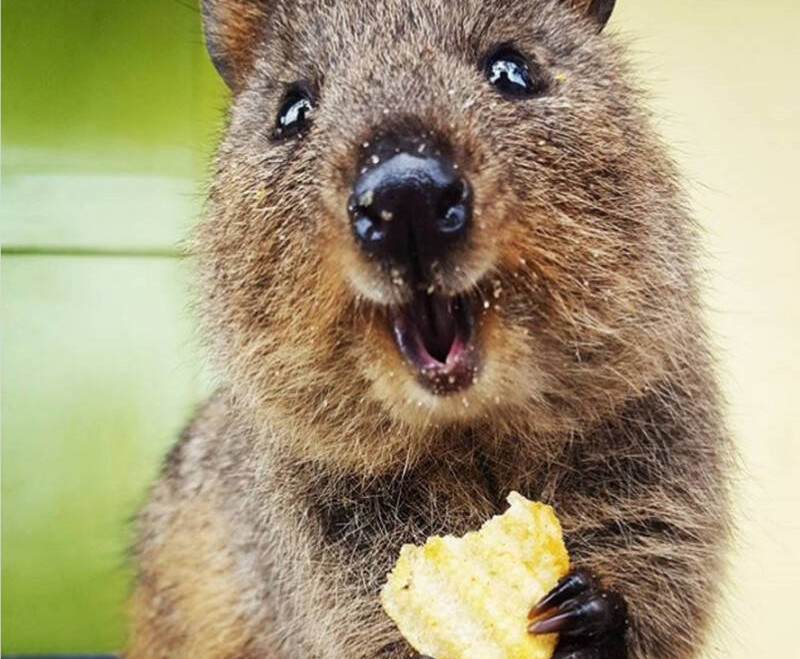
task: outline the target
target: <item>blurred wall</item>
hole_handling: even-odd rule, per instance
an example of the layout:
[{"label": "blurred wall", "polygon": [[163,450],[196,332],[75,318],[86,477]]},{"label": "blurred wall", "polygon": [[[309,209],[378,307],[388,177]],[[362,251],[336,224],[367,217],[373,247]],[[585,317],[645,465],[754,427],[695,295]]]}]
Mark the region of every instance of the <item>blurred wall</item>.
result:
[{"label": "blurred wall", "polygon": [[800,61],[800,5],[792,0],[702,0],[619,0],[615,27],[633,40],[633,52],[642,78],[654,92],[653,104],[664,132],[688,178],[697,216],[706,228],[709,317],[719,345],[720,369],[729,403],[729,419],[742,457],[739,478],[739,536],[728,585],[728,610],[723,617],[709,657],[745,658],[797,655],[791,611],[795,592],[800,591],[800,489],[797,482],[800,469],[800,300],[797,290],[800,279],[800,220],[795,199],[800,173],[800,96],[795,69]]},{"label": "blurred wall", "polygon": [[[179,241],[198,214],[204,173],[225,95],[204,55],[194,0],[5,0],[2,4],[2,310],[4,317],[2,423],[2,646],[4,652],[105,650],[120,647],[124,626],[122,606],[130,573],[125,554],[130,538],[127,526],[164,451],[209,385],[202,371],[186,290],[191,274],[176,258]],[[710,319],[720,345],[721,369],[730,404],[730,422],[741,450],[739,537],[728,589],[728,603],[707,657],[766,657],[794,652],[792,596],[800,587],[797,545],[800,540],[800,495],[793,479],[800,464],[798,329],[800,325],[798,238],[800,234],[794,200],[800,147],[797,74],[799,9],[792,0],[669,0],[621,0],[611,26],[631,42],[633,57],[664,132],[687,176],[696,212],[707,229]]]},{"label": "blurred wall", "polygon": [[2,312],[4,316],[2,418],[2,650],[8,652],[105,650],[120,647],[124,626],[123,608],[131,572],[126,556],[130,542],[129,523],[164,452],[207,389],[188,304],[187,285],[192,273],[178,260],[179,242],[200,210],[203,178],[225,101],[223,88],[204,53],[198,13],[191,0],[6,0],[2,1]]}]

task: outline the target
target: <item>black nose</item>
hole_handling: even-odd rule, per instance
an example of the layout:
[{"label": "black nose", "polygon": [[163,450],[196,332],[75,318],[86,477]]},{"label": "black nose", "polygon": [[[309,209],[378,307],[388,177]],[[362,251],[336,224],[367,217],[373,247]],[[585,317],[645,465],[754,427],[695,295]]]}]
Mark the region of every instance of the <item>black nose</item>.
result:
[{"label": "black nose", "polygon": [[384,159],[378,154],[385,149],[376,149],[366,160],[366,167],[355,182],[349,205],[349,210],[353,231],[360,246],[369,253],[383,258],[401,266],[413,267],[419,277],[426,278],[431,264],[441,258],[467,234],[472,214],[472,190],[466,179],[461,176],[452,160],[440,154],[426,154],[425,144],[413,149],[393,150]]}]

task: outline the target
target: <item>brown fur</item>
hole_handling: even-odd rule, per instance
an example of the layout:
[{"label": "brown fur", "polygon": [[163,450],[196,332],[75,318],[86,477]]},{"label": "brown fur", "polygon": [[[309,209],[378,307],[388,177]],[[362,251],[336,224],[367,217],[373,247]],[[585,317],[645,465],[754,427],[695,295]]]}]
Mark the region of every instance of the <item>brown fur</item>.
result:
[{"label": "brown fur", "polygon": [[[675,170],[654,134],[619,45],[563,0],[277,0],[253,4],[224,30],[234,96],[204,219],[196,234],[203,321],[224,385],[173,451],[140,521],[139,576],[130,659],[173,656],[355,659],[412,657],[377,603],[377,590],[403,542],[417,541],[434,532],[462,533],[498,511],[511,488],[556,506],[574,563],[594,569],[629,601],[629,645],[633,659],[681,659],[696,656],[713,610],[727,535],[729,449],[700,313],[695,256],[697,229],[686,211]],[[477,322],[483,365],[474,386],[458,396],[438,397],[420,387],[387,333],[385,304],[405,300],[408,291],[360,253],[349,231],[346,204],[361,144],[382,131],[399,127],[423,129],[449,145],[476,192],[475,226],[467,244],[436,276],[442,292],[468,290],[487,307]],[[511,41],[543,63],[552,81],[548,95],[525,102],[505,101],[481,76],[476,64],[489,47]],[[269,137],[284,85],[307,79],[320,95],[309,134],[300,139],[275,144]],[[235,11],[243,1],[215,0],[210,13]]]}]

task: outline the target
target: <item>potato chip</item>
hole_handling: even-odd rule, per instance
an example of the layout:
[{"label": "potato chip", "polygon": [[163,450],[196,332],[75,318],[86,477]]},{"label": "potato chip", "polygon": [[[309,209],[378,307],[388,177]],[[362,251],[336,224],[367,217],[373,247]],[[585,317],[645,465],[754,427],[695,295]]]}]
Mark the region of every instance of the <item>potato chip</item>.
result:
[{"label": "potato chip", "polygon": [[449,536],[429,538],[423,546],[404,545],[399,558],[380,594],[381,604],[408,642],[420,653],[438,659],[551,659],[556,645],[557,635],[532,635],[527,630],[529,610],[569,571],[569,558],[563,542],[561,527],[551,507],[530,501],[514,491],[508,496],[509,510],[490,519],[477,531],[468,533],[460,538]]}]

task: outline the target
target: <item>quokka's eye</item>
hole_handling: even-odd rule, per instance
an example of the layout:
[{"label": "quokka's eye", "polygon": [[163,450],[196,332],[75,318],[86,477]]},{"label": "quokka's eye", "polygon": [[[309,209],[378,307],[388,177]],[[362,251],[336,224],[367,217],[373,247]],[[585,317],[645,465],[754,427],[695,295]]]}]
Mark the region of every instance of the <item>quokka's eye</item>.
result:
[{"label": "quokka's eye", "polygon": [[285,93],[279,109],[273,134],[273,139],[285,139],[303,132],[309,127],[310,117],[314,109],[313,96],[307,84],[298,82],[290,86]]},{"label": "quokka's eye", "polygon": [[497,47],[487,55],[484,61],[484,72],[489,82],[493,85],[504,95],[517,98],[525,98],[540,95],[546,91],[547,86],[545,77],[538,64],[532,62],[513,47],[506,45]]}]

